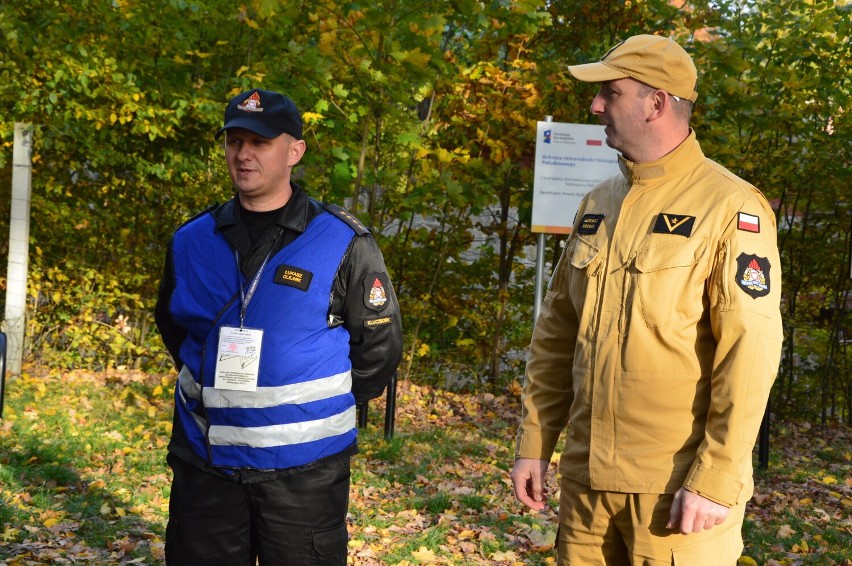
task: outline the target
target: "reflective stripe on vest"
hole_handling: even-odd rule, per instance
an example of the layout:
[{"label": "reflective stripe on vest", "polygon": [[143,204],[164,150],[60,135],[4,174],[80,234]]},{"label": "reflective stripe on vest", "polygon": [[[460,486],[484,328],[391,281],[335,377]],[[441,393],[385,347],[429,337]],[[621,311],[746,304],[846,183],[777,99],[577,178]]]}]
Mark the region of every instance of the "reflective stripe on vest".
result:
[{"label": "reflective stripe on vest", "polygon": [[248,428],[240,427],[218,426],[211,426],[208,434],[211,445],[218,446],[249,446],[257,448],[267,448],[279,446],[294,445],[320,440],[344,434],[350,431],[356,425],[356,409],[353,405],[345,411],[324,419],[318,420]]},{"label": "reflective stripe on vest", "polygon": [[202,388],[193,378],[188,367],[184,366],[179,375],[179,383],[187,396],[201,401],[203,392],[204,406],[208,408],[248,408],[271,407],[280,405],[305,403],[345,394],[351,391],[351,371],[307,382],[284,385],[276,387],[258,387],[256,392],[233,391],[210,388]]}]

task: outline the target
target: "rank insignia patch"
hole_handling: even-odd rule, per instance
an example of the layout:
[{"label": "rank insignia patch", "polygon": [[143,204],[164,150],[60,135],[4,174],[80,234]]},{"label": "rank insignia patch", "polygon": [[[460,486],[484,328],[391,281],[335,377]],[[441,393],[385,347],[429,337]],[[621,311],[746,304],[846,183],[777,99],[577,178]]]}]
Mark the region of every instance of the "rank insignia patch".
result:
[{"label": "rank insignia patch", "polygon": [[653,233],[672,234],[688,237],[690,236],[694,225],[695,217],[668,213],[659,213],[653,229]]},{"label": "rank insignia patch", "polygon": [[585,214],[582,219],[577,234],[588,235],[596,234],[600,227],[605,215],[601,214]]},{"label": "rank insignia patch", "polygon": [[738,215],[738,222],[737,227],[739,230],[756,233],[760,233],[759,217],[741,212]]},{"label": "rank insignia patch", "polygon": [[770,265],[768,259],[763,257],[742,253],[737,259],[736,283],[742,290],[753,298],[756,298],[768,295],[770,291]]},{"label": "rank insignia patch", "polygon": [[290,286],[305,291],[308,289],[312,278],[312,272],[296,267],[287,265],[279,265],[276,270],[274,281],[275,283]]},{"label": "rank insignia patch", "polygon": [[386,273],[374,273],[367,276],[364,281],[364,293],[365,305],[372,310],[381,311],[387,306],[388,302],[387,289],[390,285]]}]

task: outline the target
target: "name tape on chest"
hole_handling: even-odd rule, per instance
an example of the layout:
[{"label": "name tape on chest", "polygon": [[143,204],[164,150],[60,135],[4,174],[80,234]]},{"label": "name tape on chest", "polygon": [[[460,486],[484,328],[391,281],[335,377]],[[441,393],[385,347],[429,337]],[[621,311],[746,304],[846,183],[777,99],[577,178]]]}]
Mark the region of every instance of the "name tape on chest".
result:
[{"label": "name tape on chest", "polygon": [[303,291],[308,291],[313,274],[309,271],[297,267],[286,265],[279,265],[276,270],[274,281],[275,283],[285,285],[299,289]]},{"label": "name tape on chest", "polygon": [[600,214],[585,214],[582,219],[578,228],[577,233],[583,235],[592,235],[597,233],[606,215]]}]

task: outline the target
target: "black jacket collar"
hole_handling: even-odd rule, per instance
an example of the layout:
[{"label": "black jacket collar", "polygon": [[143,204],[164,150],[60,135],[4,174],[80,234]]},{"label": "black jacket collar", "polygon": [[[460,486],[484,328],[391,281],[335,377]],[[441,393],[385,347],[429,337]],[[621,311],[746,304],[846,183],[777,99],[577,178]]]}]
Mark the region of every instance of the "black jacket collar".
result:
[{"label": "black jacket collar", "polygon": [[[304,232],[308,223],[316,214],[310,214],[316,207],[298,185],[291,183],[293,194],[281,211],[280,215],[276,220],[275,224],[285,229],[300,233]],[[237,202],[238,196],[234,197],[213,211],[213,215],[216,220],[216,229],[223,232],[230,232],[232,227],[240,223],[240,207]]]},{"label": "black jacket collar", "polygon": [[277,243],[276,248],[273,253],[303,233],[310,221],[323,210],[323,205],[317,201],[308,197],[299,186],[291,182],[293,192],[291,197],[283,208],[275,222],[257,242],[252,246],[248,231],[240,216],[240,207],[236,196],[212,211],[216,224],[216,229],[242,257],[241,266],[245,273],[251,273],[260,264],[267,253],[273,240]]}]

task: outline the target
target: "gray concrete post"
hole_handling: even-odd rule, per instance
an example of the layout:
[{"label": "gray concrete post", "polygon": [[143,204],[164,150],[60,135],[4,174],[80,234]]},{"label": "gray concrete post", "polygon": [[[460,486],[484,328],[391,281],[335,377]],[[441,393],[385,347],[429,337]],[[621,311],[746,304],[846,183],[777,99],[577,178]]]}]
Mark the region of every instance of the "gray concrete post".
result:
[{"label": "gray concrete post", "polygon": [[7,369],[11,375],[20,375],[23,360],[25,327],[25,314],[27,290],[28,254],[31,192],[31,162],[33,129],[31,124],[16,123],[14,137],[9,252],[8,258],[6,299],[3,326],[7,336]]}]

